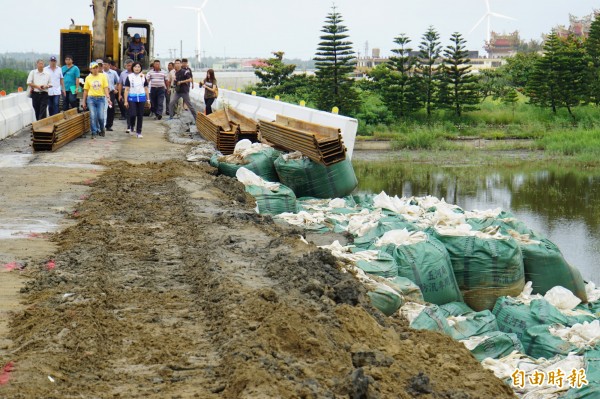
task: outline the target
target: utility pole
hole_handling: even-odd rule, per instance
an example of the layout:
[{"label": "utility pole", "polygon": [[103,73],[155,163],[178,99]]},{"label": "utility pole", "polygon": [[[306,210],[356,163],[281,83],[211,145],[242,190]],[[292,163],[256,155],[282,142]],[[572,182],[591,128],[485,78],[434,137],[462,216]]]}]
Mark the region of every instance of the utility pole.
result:
[{"label": "utility pole", "polygon": [[180,40],[180,58],[183,58],[182,53],[182,40]]}]

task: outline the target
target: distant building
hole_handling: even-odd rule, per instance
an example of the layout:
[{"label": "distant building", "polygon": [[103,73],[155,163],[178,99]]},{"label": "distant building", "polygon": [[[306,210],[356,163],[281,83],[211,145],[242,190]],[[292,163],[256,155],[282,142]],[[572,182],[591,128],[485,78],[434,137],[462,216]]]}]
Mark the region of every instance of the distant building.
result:
[{"label": "distant building", "polygon": [[571,35],[581,38],[588,38],[592,22],[599,11],[594,9],[594,12],[589,15],[579,18],[573,15],[569,14],[569,25],[568,29],[565,25],[559,25],[554,28],[554,30],[560,38],[565,38]]},{"label": "distant building", "polygon": [[504,58],[512,56],[517,53],[519,45],[521,41],[518,30],[508,34],[504,33],[500,34],[492,31],[490,37],[490,41],[485,44],[484,48],[488,54],[488,58]]},{"label": "distant building", "polygon": [[216,70],[228,70],[245,71],[243,70],[253,71],[255,66],[262,66],[266,65],[262,59],[243,59],[234,58],[230,59],[227,59],[219,63],[212,64],[212,68]]},{"label": "distant building", "polygon": [[[390,62],[390,57],[381,57],[379,49],[374,48],[370,57],[357,57],[356,62],[355,75],[358,77],[363,76],[376,66]],[[479,51],[469,51],[467,57],[471,60],[470,64],[473,71],[479,71],[485,69],[491,69],[498,68],[507,62],[500,58],[480,57]],[[419,51],[413,51],[409,54],[414,57],[419,57]]]},{"label": "distant building", "polygon": [[367,72],[371,69],[379,65],[387,63],[390,59],[387,57],[381,57],[379,48],[373,48],[372,51],[371,56],[366,56],[362,57],[359,55],[356,60],[356,71],[359,73],[363,73]]}]

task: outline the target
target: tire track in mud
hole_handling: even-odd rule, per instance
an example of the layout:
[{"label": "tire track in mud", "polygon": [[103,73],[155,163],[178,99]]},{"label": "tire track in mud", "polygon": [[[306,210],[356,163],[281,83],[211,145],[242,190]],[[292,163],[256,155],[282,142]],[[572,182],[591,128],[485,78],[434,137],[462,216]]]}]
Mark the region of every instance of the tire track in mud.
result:
[{"label": "tire track in mud", "polygon": [[[213,168],[173,161],[140,165],[115,163],[95,182],[90,198],[80,205],[78,223],[55,237],[59,246],[54,271],[38,264],[34,281],[27,286],[27,309],[13,318],[10,331],[15,344],[9,359],[17,365],[10,383],[0,387],[0,397],[21,398],[119,397],[192,398],[411,398],[416,391],[424,398],[512,398],[510,389],[479,365],[462,345],[436,333],[409,331],[400,320],[385,318],[368,304],[363,287],[342,270],[330,254],[299,242],[301,230],[276,224],[252,211],[253,203],[238,182],[228,178],[213,176]],[[414,378],[422,371],[424,378]]]}]

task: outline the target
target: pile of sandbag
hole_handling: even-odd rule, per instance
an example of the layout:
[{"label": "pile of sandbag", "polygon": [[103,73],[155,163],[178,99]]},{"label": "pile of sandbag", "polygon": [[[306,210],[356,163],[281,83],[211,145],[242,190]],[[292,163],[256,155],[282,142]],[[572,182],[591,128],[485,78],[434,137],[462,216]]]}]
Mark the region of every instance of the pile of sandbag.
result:
[{"label": "pile of sandbag", "polygon": [[337,198],[347,196],[357,187],[358,183],[353,167],[349,159],[346,159],[328,166],[315,162],[298,152],[287,154],[282,154],[275,160],[274,165],[280,180],[283,183],[292,189],[298,197],[333,198]]},{"label": "pile of sandbag", "polygon": [[[579,272],[565,261],[558,248],[547,239],[537,235],[512,216],[498,209],[485,211],[466,211],[441,199],[429,196],[404,198],[392,197],[382,192],[377,195],[360,194],[334,199],[298,198],[298,213],[283,213],[278,216],[287,222],[313,231],[347,233],[353,236],[354,251],[373,249],[385,252],[394,258],[400,276],[408,278],[420,287],[427,301],[437,304],[463,300],[476,311],[491,310],[499,297],[513,297],[519,295],[528,281],[532,282],[534,293],[544,293],[556,285],[563,285],[585,303],[586,296],[584,283]],[[385,235],[398,235],[400,231],[411,237],[421,237],[421,244],[401,245],[391,243],[381,244]],[[450,295],[458,285],[460,292]]]},{"label": "pile of sandbag", "polygon": [[295,212],[297,207],[296,202],[296,198],[292,190],[282,184],[267,181],[245,167],[241,167],[236,171],[236,176],[239,181],[244,184],[246,192],[253,196],[256,201],[258,213],[265,214],[275,215],[288,212]]},{"label": "pile of sandbag", "polygon": [[235,146],[233,154],[224,156],[215,153],[211,158],[210,162],[211,166],[218,168],[219,173],[231,177],[236,177],[236,172],[242,167],[248,169],[267,181],[274,182],[279,181],[273,162],[280,154],[278,151],[267,145],[256,143],[251,143],[250,140],[239,140]]}]

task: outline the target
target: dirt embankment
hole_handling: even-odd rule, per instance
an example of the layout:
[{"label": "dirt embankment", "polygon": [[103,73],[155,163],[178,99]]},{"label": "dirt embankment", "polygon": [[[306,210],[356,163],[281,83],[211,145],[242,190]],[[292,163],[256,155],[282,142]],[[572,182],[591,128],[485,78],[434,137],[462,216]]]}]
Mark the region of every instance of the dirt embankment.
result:
[{"label": "dirt embankment", "polygon": [[33,279],[25,288],[27,309],[15,315],[11,323],[12,347],[0,357],[0,366],[12,360],[15,366],[9,383],[0,386],[0,397],[7,398],[340,398],[511,398],[511,390],[487,371],[459,343],[436,333],[410,331],[401,320],[384,317],[370,306],[364,290],[349,274],[341,272],[333,256],[297,240],[302,231],[274,224],[271,218],[254,214],[252,201],[244,192],[242,186],[230,178],[215,177],[213,168],[174,161],[137,165],[114,163],[95,181],[89,198],[79,205],[76,225],[55,236],[58,249],[53,263],[27,266]]}]

